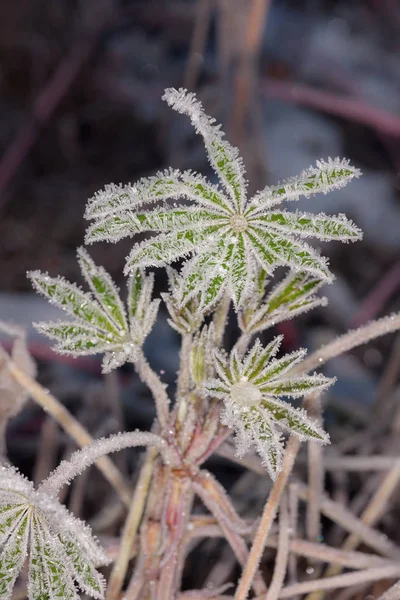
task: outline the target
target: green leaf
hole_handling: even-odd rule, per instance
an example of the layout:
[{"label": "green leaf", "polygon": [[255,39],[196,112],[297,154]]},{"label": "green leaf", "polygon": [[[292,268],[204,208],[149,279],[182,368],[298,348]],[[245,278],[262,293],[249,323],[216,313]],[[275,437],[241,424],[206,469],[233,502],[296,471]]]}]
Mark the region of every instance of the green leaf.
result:
[{"label": "green leaf", "polygon": [[259,373],[256,378],[252,372],[250,379],[253,383],[261,388],[261,384],[275,379],[279,377],[280,378],[296,364],[302,360],[306,354],[306,350],[301,349],[297,351],[286,355],[280,359],[274,359],[267,365],[263,369],[259,369]]},{"label": "green leaf", "polygon": [[125,310],[119,296],[119,291],[114,284],[111,278],[104,268],[96,266],[86,251],[81,247],[78,252],[79,263],[83,274],[97,300],[119,331],[122,336],[128,329],[125,312]]},{"label": "green leaf", "polygon": [[256,258],[259,264],[262,268],[267,274],[271,274],[275,267],[280,264],[275,254],[271,252],[266,244],[262,241],[253,229],[254,228],[250,228],[245,231],[245,234],[250,243]]},{"label": "green leaf", "polygon": [[96,340],[100,342],[107,343],[111,341],[115,341],[117,337],[110,334],[104,334],[93,328],[83,326],[80,322],[62,321],[57,322],[39,323],[35,323],[35,328],[42,333],[48,336],[49,338],[57,340],[61,342],[68,341],[75,339],[81,340],[86,338]]},{"label": "green leaf", "polygon": [[213,307],[217,301],[219,301],[223,294],[223,292],[226,287],[227,279],[230,267],[234,245],[230,243],[224,250],[220,263],[214,275],[215,269],[211,274],[209,281],[206,282],[206,287],[201,292],[200,310],[205,312]]},{"label": "green leaf", "polygon": [[329,441],[329,437],[317,423],[308,417],[307,413],[301,409],[297,409],[284,402],[267,399],[262,400],[262,406],[271,412],[272,418],[279,423],[280,426],[289,431],[304,439],[312,439],[326,443]]},{"label": "green leaf", "polygon": [[36,290],[48,298],[50,302],[61,308],[70,315],[78,318],[87,324],[97,328],[104,332],[110,332],[119,336],[119,330],[105,312],[99,307],[90,294],[82,292],[76,285],[68,282],[61,277],[53,278],[36,271],[28,274]]},{"label": "green leaf", "polygon": [[97,571],[94,566],[88,558],[84,556],[79,547],[73,542],[62,537],[60,537],[64,550],[73,567],[75,578],[82,590],[86,593],[96,598],[102,598],[104,594],[105,583],[103,578]]},{"label": "green leaf", "polygon": [[336,217],[329,216],[322,213],[316,215],[308,213],[298,212],[271,212],[261,215],[250,221],[255,226],[260,225],[273,228],[279,231],[289,234],[295,233],[301,236],[307,237],[311,236],[326,241],[337,238],[343,241],[349,240],[354,241],[362,238],[361,230],[343,215]]},{"label": "green leaf", "polygon": [[194,230],[186,231],[171,232],[167,234],[161,234],[154,238],[143,242],[135,246],[129,255],[125,269],[126,273],[137,267],[156,266],[163,266],[195,250],[198,245],[210,239],[220,228],[216,226],[212,227],[199,228]]},{"label": "green leaf", "polygon": [[333,379],[329,379],[320,375],[318,376],[306,376],[281,382],[274,382],[274,381],[263,383],[260,381],[258,384],[259,389],[264,393],[276,396],[289,396],[294,398],[301,397],[310,392],[326,389],[335,381]]},{"label": "green leaf", "polygon": [[[323,283],[320,279],[311,276],[305,272],[301,272],[297,273],[290,273],[268,296],[266,300],[269,314],[284,305],[285,307],[290,309],[290,305],[300,298],[306,298],[319,289]],[[297,308],[299,304],[293,305]]]},{"label": "green leaf", "polygon": [[257,238],[259,243],[265,246],[276,258],[276,265],[286,265],[292,269],[309,272],[327,281],[332,281],[332,276],[327,266],[326,260],[320,256],[310,247],[304,243],[297,243],[289,237],[284,237],[274,233],[267,229],[259,227],[251,227],[252,235]]},{"label": "green leaf", "polygon": [[87,355],[108,352],[120,348],[122,342],[108,342],[101,339],[97,339],[93,336],[89,337],[83,336],[80,338],[66,340],[56,345],[55,350],[62,354],[68,354],[77,356],[80,355]]},{"label": "green leaf", "polygon": [[252,348],[245,358],[243,375],[248,377],[249,381],[253,383],[264,369],[267,367],[271,359],[278,351],[284,336],[276,336],[264,349],[259,340],[256,340]]},{"label": "green leaf", "polygon": [[263,465],[266,467],[272,480],[274,481],[281,470],[283,458],[283,447],[276,433],[272,424],[266,419],[261,417],[257,430],[257,436],[254,441],[259,454],[261,456]]},{"label": "green leaf", "polygon": [[237,208],[243,207],[245,202],[246,182],[244,178],[244,168],[238,150],[224,139],[224,135],[219,126],[214,125],[215,120],[210,118],[204,113],[202,105],[196,98],[194,94],[188,92],[182,88],[178,90],[170,88],[165,91],[163,98],[174,110],[180,113],[189,116],[195,129],[203,138],[211,165],[218,174],[225,187],[232,197],[234,204]]},{"label": "green leaf", "polygon": [[25,508],[23,504],[21,505],[9,504],[1,507],[0,512],[0,546],[3,545],[10,534],[15,525]]},{"label": "green leaf", "polygon": [[0,600],[6,600],[11,597],[12,590],[18,575],[23,566],[27,553],[29,525],[29,518],[26,510],[14,523],[14,529],[2,549],[0,557]]},{"label": "green leaf", "polygon": [[253,273],[251,268],[252,262],[247,255],[245,243],[243,234],[239,234],[237,237],[237,241],[234,246],[234,254],[231,262],[230,275],[230,279],[233,295],[233,299],[236,309],[237,309],[241,306],[246,295],[248,293]]},{"label": "green leaf", "polygon": [[126,237],[132,236],[138,233],[149,231],[152,232],[167,232],[170,230],[185,230],[194,228],[200,224],[203,226],[212,225],[214,222],[222,224],[227,223],[227,215],[223,214],[199,209],[198,207],[184,207],[167,210],[157,209],[151,211],[139,213],[132,213],[127,211],[122,214],[115,214],[105,217],[88,228],[86,236],[86,243],[106,240],[110,242],[115,242]]},{"label": "green leaf", "polygon": [[283,201],[292,200],[298,200],[301,195],[308,196],[318,193],[326,193],[332,190],[343,187],[352,179],[361,175],[360,171],[350,165],[348,161],[337,159],[330,159],[326,162],[322,160],[318,161],[316,167],[311,167],[303,171],[300,175],[275,186],[268,186],[258,193],[253,197],[247,210],[247,214],[258,212],[262,212]]}]

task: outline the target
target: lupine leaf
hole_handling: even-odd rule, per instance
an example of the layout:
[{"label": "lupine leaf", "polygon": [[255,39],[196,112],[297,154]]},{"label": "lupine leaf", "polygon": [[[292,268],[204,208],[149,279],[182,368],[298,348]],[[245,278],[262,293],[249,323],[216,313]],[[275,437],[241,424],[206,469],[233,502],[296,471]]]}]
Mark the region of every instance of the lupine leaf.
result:
[{"label": "lupine leaf", "polygon": [[230,281],[231,283],[233,300],[236,307],[239,307],[242,303],[244,297],[248,294],[249,288],[253,275],[252,263],[251,259],[248,255],[243,234],[239,234],[237,237],[237,241],[234,246],[234,252],[230,269]]},{"label": "lupine leaf", "polygon": [[111,278],[103,267],[98,267],[92,260],[86,251],[82,247],[78,251],[79,263],[83,274],[99,304],[113,321],[122,336],[128,329],[126,318],[125,310],[119,296],[119,292]]},{"label": "lupine leaf", "polygon": [[322,441],[326,443],[329,439],[329,437],[315,421],[309,418],[305,410],[295,408],[285,403],[269,399],[264,399],[262,403],[263,407],[270,411],[274,418],[281,426],[289,431],[294,432],[303,439],[312,439]]},{"label": "lupine leaf", "polygon": [[311,247],[304,243],[299,244],[289,237],[284,237],[266,228],[258,227],[251,227],[252,235],[258,240],[259,244],[266,246],[272,255],[276,256],[276,264],[285,265],[293,269],[301,271],[305,270],[327,281],[332,281],[332,276],[327,266],[326,260],[317,254]]},{"label": "lupine leaf", "polygon": [[304,377],[296,379],[291,379],[287,381],[277,382],[272,381],[268,383],[257,382],[259,389],[264,393],[276,396],[289,396],[295,398],[301,397],[310,392],[324,389],[328,387],[332,384],[332,379],[327,379],[321,375],[317,376],[315,375],[311,377]]},{"label": "lupine leaf", "polygon": [[207,116],[204,112],[201,104],[194,95],[181,88],[177,90],[173,88],[168,88],[165,92],[163,99],[175,110],[180,113],[185,114],[189,117],[196,131],[203,137],[205,146],[208,154],[211,165],[218,174],[221,180],[230,194],[236,208],[243,208],[245,200],[246,184],[244,177],[244,168],[237,149],[229,144],[223,137],[224,135],[219,126],[214,126],[215,120]]},{"label": "lupine leaf", "polygon": [[96,222],[87,230],[87,235],[86,239],[87,243],[105,240],[111,242],[115,242],[138,233],[146,231],[157,232],[166,232],[170,230],[182,230],[193,229],[199,224],[204,226],[219,222],[223,224],[227,222],[227,216],[223,214],[200,209],[196,207],[187,207],[183,206],[180,208],[171,208],[170,210],[160,209],[156,209],[152,211],[139,213],[134,213],[127,211],[120,215],[119,214],[107,216]]},{"label": "lupine leaf", "polygon": [[170,169],[150,177],[141,179],[135,186],[128,185],[124,186],[107,185],[105,189],[97,193],[88,203],[85,215],[86,219],[101,219],[113,216],[120,216],[126,211],[131,214],[144,204],[152,203],[170,199],[186,198],[214,209],[222,214],[232,212],[230,205],[218,188],[210,183],[200,175],[189,171],[181,172],[177,170]]},{"label": "lupine leaf", "polygon": [[72,316],[77,317],[87,324],[98,328],[102,331],[108,331],[115,334],[120,333],[112,321],[93,299],[91,295],[83,292],[74,284],[72,284],[60,277],[52,278],[45,274],[35,271],[28,274],[36,290],[40,292],[48,298],[50,302],[56,305]]},{"label": "lupine leaf", "polygon": [[284,336],[276,336],[264,349],[258,339],[254,344],[252,349],[248,354],[244,362],[244,375],[251,381],[255,381],[268,365],[273,357],[277,354]]},{"label": "lupine leaf", "polygon": [[35,328],[40,332],[52,339],[62,341],[71,340],[75,338],[81,339],[86,338],[96,339],[104,343],[108,340],[112,340],[116,337],[111,334],[108,335],[99,331],[94,328],[83,326],[80,321],[75,322],[71,321],[60,321],[56,322],[52,322],[44,323],[46,322],[35,323]]},{"label": "lupine leaf", "polygon": [[134,268],[149,266],[162,266],[177,259],[181,256],[191,252],[195,250],[198,244],[202,243],[211,238],[217,232],[218,227],[214,226],[194,230],[173,232],[166,234],[161,234],[154,238],[136,245],[131,252],[128,258],[127,264],[124,272],[128,272]]},{"label": "lupine leaf", "polygon": [[314,215],[310,213],[280,211],[282,212],[269,212],[263,215],[259,215],[256,219],[249,221],[255,225],[259,224],[269,226],[279,231],[291,234],[295,233],[303,237],[315,237],[321,240],[341,239],[341,241],[352,240],[357,240],[362,238],[361,231],[349,220],[343,215],[334,217],[323,214]]},{"label": "lupine leaf", "polygon": [[206,284],[205,289],[201,290],[201,294],[200,309],[204,311],[209,310],[222,296],[226,282],[226,273],[229,272],[234,246],[233,244],[229,244],[224,250],[218,271],[216,274],[211,275],[210,279]]},{"label": "lupine leaf", "polygon": [[79,547],[74,543],[62,537],[60,537],[63,547],[67,557],[72,563],[76,580],[83,591],[95,598],[102,598],[105,590],[105,583],[103,577],[98,572],[90,560],[83,555]]},{"label": "lupine leaf", "polygon": [[306,354],[306,352],[303,348],[290,354],[288,354],[279,359],[274,359],[260,371],[256,378],[253,374],[249,378],[256,386],[266,382],[274,380],[279,377],[280,378],[296,364],[302,360]]},{"label": "lupine leaf", "polygon": [[301,195],[308,196],[318,193],[328,193],[329,191],[343,187],[351,180],[360,176],[360,171],[350,165],[347,160],[337,158],[335,159],[330,159],[326,162],[322,160],[317,161],[316,167],[311,167],[304,170],[301,174],[273,187],[267,187],[255,195],[250,204],[249,211],[263,212],[266,208],[268,209],[275,205],[288,200],[298,200]]},{"label": "lupine leaf", "polygon": [[22,567],[26,557],[28,541],[29,527],[29,521],[26,511],[23,516],[16,520],[14,529],[2,549],[0,557],[0,600],[8,600],[11,596],[16,579]]}]

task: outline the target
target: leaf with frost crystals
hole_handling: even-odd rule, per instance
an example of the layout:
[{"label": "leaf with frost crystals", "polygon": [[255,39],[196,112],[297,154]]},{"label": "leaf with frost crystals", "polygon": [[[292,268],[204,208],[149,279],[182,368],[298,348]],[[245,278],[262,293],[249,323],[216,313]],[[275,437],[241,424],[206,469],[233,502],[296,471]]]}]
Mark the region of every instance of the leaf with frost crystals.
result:
[{"label": "leaf with frost crystals", "polygon": [[11,467],[0,467],[0,533],[1,539],[0,562],[0,600],[10,600],[16,579],[23,567],[27,554],[30,555],[28,578],[28,591],[30,600],[45,598],[52,600],[59,598],[74,600],[79,599],[74,581],[78,584],[81,590],[94,597],[100,599],[104,598],[105,584],[104,579],[96,570],[95,565],[108,564],[109,560],[91,533],[90,528],[70,514],[66,508],[59,503],[56,497],[34,489],[33,484]]},{"label": "leaf with frost crystals", "polygon": [[65,303],[60,300],[64,297],[68,298],[67,311],[75,320],[34,324],[37,330],[58,342],[54,348],[57,352],[74,356],[105,353],[102,367],[104,372],[108,372],[130,360],[135,360],[138,350],[152,329],[158,312],[159,300],[151,300],[153,285],[152,276],[146,277],[141,271],[128,281],[128,313],[119,298],[119,292],[108,273],[101,267],[97,266],[83,249],[78,249],[78,257],[82,272],[92,291],[93,295],[81,291],[74,285],[60,278],[51,278],[36,272],[29,274],[34,286],[52,301],[56,296],[58,306],[65,307]]},{"label": "leaf with frost crystals", "polygon": [[239,316],[239,325],[242,331],[249,333],[258,333],[283,321],[289,320],[296,316],[319,306],[324,306],[328,303],[326,297],[319,297],[315,295],[324,282],[320,279],[305,272],[291,272],[279,283],[269,291],[264,299],[264,288],[246,302]]},{"label": "leaf with frost crystals", "polygon": [[237,208],[243,208],[245,200],[246,188],[245,172],[242,160],[239,155],[239,151],[224,139],[224,134],[221,130],[220,125],[215,125],[215,120],[204,113],[202,105],[193,93],[189,93],[184,89],[167,88],[162,98],[176,111],[189,117],[197,133],[203,137],[204,142],[211,165],[218,174],[228,193],[230,202]]},{"label": "leaf with frost crystals", "polygon": [[360,177],[361,171],[349,164],[349,160],[337,158],[333,159],[329,158],[328,161],[320,160],[316,161],[316,166],[303,170],[301,174],[275,186],[267,186],[263,190],[256,193],[249,205],[249,209],[253,212],[261,213],[275,205],[279,204],[283,201],[297,201],[301,195],[307,197],[317,193],[325,193],[343,187],[354,178]]},{"label": "leaf with frost crystals", "polygon": [[242,456],[251,446],[255,446],[272,478],[275,479],[282,466],[283,447],[280,435],[277,428],[280,427],[303,439],[310,439],[325,443],[329,442],[329,437],[317,423],[311,419],[303,409],[297,409],[281,399],[281,396],[300,397],[312,392],[326,389],[335,381],[320,375],[315,375],[291,378],[288,373],[293,366],[302,360],[305,354],[303,349],[278,359],[274,358],[283,338],[278,336],[264,348],[258,339],[244,358],[240,359],[236,351],[232,351],[229,356],[218,350],[214,351],[214,364],[217,376],[206,381],[203,385],[204,392],[209,396],[222,399],[224,403],[221,419],[222,423],[236,432],[236,449],[238,456]]},{"label": "leaf with frost crystals", "polygon": [[[333,279],[326,260],[301,239],[312,236],[324,240],[354,241],[361,238],[361,231],[343,215],[331,216],[323,214],[293,213],[272,209],[281,202],[341,187],[361,173],[344,160],[318,161],[316,166],[305,170],[301,175],[277,186],[266,188],[251,198],[246,197],[247,186],[243,165],[237,150],[226,141],[219,126],[205,114],[201,104],[193,94],[181,89],[170,88],[165,91],[164,98],[173,109],[190,117],[195,129],[203,138],[210,162],[222,184],[221,188],[214,186],[197,174],[170,170],[139,181],[136,186],[108,187],[89,202],[85,217],[95,220],[88,230],[87,241],[106,239],[113,241],[138,233],[155,232],[155,236],[135,245],[127,259],[126,272],[142,267],[167,265],[181,258],[185,259],[181,272],[182,278],[178,300],[180,309],[189,298],[199,295],[201,299],[200,310],[208,312],[225,293],[233,300],[236,311],[243,308],[254,292],[254,272],[262,268],[269,277],[278,266],[285,266],[297,272],[305,272],[326,281]],[[189,207],[184,204],[168,206],[165,201],[182,199],[193,203]],[[143,209],[158,201],[164,202],[163,206],[148,210]]]},{"label": "leaf with frost crystals", "polygon": [[181,286],[180,281],[180,274],[170,267],[167,267],[167,272],[169,283],[169,293],[162,293],[161,295],[170,316],[168,320],[169,325],[182,335],[196,332],[200,327],[204,319],[204,315],[200,309],[200,301],[199,296],[195,296],[180,306],[177,300],[178,292]]}]

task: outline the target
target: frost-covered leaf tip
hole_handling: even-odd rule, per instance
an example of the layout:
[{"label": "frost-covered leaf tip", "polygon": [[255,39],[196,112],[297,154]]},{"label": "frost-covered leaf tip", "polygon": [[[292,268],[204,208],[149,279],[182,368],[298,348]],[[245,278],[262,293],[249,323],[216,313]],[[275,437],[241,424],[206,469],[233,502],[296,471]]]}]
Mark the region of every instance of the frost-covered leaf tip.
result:
[{"label": "frost-covered leaf tip", "polygon": [[32,483],[19,474],[14,468],[0,466],[0,599],[5,600],[11,598],[14,584],[29,554],[28,587],[29,600],[47,599],[80,600],[76,585],[86,594],[100,599],[104,598],[105,584],[104,578],[94,567],[108,564],[110,561],[92,535],[89,527],[71,515],[66,508],[59,504],[56,498],[39,490],[35,490]]},{"label": "frost-covered leaf tip", "polygon": [[60,277],[53,278],[37,271],[27,273],[36,290],[40,292],[54,304],[66,312],[73,320],[33,324],[39,331],[58,342],[54,349],[58,352],[75,356],[104,353],[103,372],[108,372],[130,360],[135,360],[138,350],[151,330],[157,315],[159,300],[151,300],[153,285],[153,275],[147,276],[140,270],[134,271],[128,279],[128,310],[126,310],[119,296],[119,292],[108,273],[103,268],[96,265],[85,250],[81,248],[78,252],[78,259],[82,273],[90,288],[91,293],[84,292],[77,286]]},{"label": "frost-covered leaf tip", "polygon": [[[332,280],[327,261],[302,240],[308,236],[322,240],[354,241],[361,238],[361,232],[345,215],[331,216],[322,213],[315,215],[299,211],[288,212],[279,208],[280,202],[297,200],[302,197],[342,187],[361,173],[346,160],[322,160],[293,179],[273,187],[267,187],[248,199],[244,166],[237,150],[226,141],[220,127],[204,112],[201,104],[191,92],[171,88],[166,90],[163,99],[175,110],[189,117],[196,130],[203,138],[210,163],[220,178],[221,186],[215,186],[200,175],[187,171],[170,170],[140,181],[134,186],[109,186],[90,200],[86,212],[86,217],[94,221],[87,231],[87,242],[106,240],[114,242],[124,237],[146,232],[155,233],[153,237],[135,245],[127,260],[126,271],[146,266],[162,266],[182,257],[188,258],[183,266],[181,285],[175,294],[180,307],[193,297],[201,293],[201,310],[209,310],[227,290],[238,309],[251,293],[256,265],[271,274],[277,266],[286,266],[295,271],[306,272],[325,281]],[[182,198],[192,201],[192,205],[165,205],[143,211],[144,205]]]},{"label": "frost-covered leaf tip", "polygon": [[207,381],[204,386],[206,394],[224,400],[221,422],[236,432],[236,451],[238,456],[242,456],[254,445],[273,480],[281,470],[284,448],[277,426],[294,434],[303,440],[310,439],[324,443],[329,442],[329,438],[316,421],[309,418],[305,410],[295,408],[280,398],[285,397],[299,398],[311,392],[327,389],[335,380],[316,374],[309,376],[291,377],[289,373],[293,366],[302,360],[306,352],[302,350],[286,355],[278,359],[274,358],[283,339],[280,335],[264,348],[258,339],[243,360],[239,359],[235,350],[228,356],[219,350],[215,350],[215,366],[218,376]]}]

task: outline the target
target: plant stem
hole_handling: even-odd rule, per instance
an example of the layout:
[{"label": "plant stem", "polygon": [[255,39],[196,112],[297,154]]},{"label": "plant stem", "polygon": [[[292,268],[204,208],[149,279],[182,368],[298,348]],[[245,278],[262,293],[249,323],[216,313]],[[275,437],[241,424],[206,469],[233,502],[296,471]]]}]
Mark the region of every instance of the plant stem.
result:
[{"label": "plant stem", "polygon": [[152,393],[156,406],[157,416],[162,433],[166,433],[168,428],[169,414],[169,403],[170,403],[168,395],[166,391],[166,384],[163,384],[159,377],[151,368],[145,358],[144,354],[140,351],[138,358],[134,362],[137,373],[141,379],[149,388]]},{"label": "plant stem", "polygon": [[256,533],[249,557],[241,578],[235,595],[234,600],[246,600],[255,573],[264,550],[265,544],[277,511],[281,497],[293,467],[300,444],[298,438],[291,436],[288,442],[283,462],[282,470],[279,474],[275,482],[263,512],[259,526]]},{"label": "plant stem", "polygon": [[[53,417],[76,443],[79,447],[83,448],[90,444],[94,441],[92,437],[87,431],[71,414],[48,390],[44,388],[33,379],[24,373],[10,360],[8,366],[9,372],[14,378],[45,411]],[[96,465],[106,479],[116,491],[121,500],[126,506],[130,506],[131,492],[120,472],[111,459],[105,456],[96,461]]]},{"label": "plant stem", "polygon": [[178,405],[177,418],[177,422],[178,428],[185,418],[187,406],[187,398],[189,390],[190,380],[190,354],[192,339],[192,334],[184,334],[182,338],[180,356],[180,366],[178,376],[176,397]]},{"label": "plant stem", "polygon": [[110,453],[119,451],[123,449],[139,446],[155,446],[164,456],[164,461],[168,462],[172,458],[172,453],[169,449],[166,441],[159,436],[148,432],[144,432],[134,431],[113,435],[108,438],[103,438],[96,440],[91,444],[80,450],[74,452],[69,460],[62,461],[59,465],[41,484],[38,489],[39,489],[51,494],[57,494],[63,486],[70,483],[72,479],[81,473],[100,458]]},{"label": "plant stem", "polygon": [[342,336],[340,336],[308,357],[290,371],[290,375],[297,373],[309,372],[311,370],[321,366],[330,360],[354,348],[380,336],[393,332],[400,329],[400,314],[393,314],[368,324],[356,330],[352,330]]},{"label": "plant stem", "polygon": [[122,588],[124,580],[138,528],[141,520],[153,472],[153,465],[158,453],[156,449],[152,448],[148,450],[146,459],[137,482],[129,511],[123,529],[118,555],[114,563],[108,583],[106,596],[106,600],[116,600]]},{"label": "plant stem", "polygon": [[227,320],[231,301],[229,294],[225,294],[219,304],[216,310],[215,309],[213,320],[215,328],[215,338],[216,346],[220,346],[222,342]]}]

